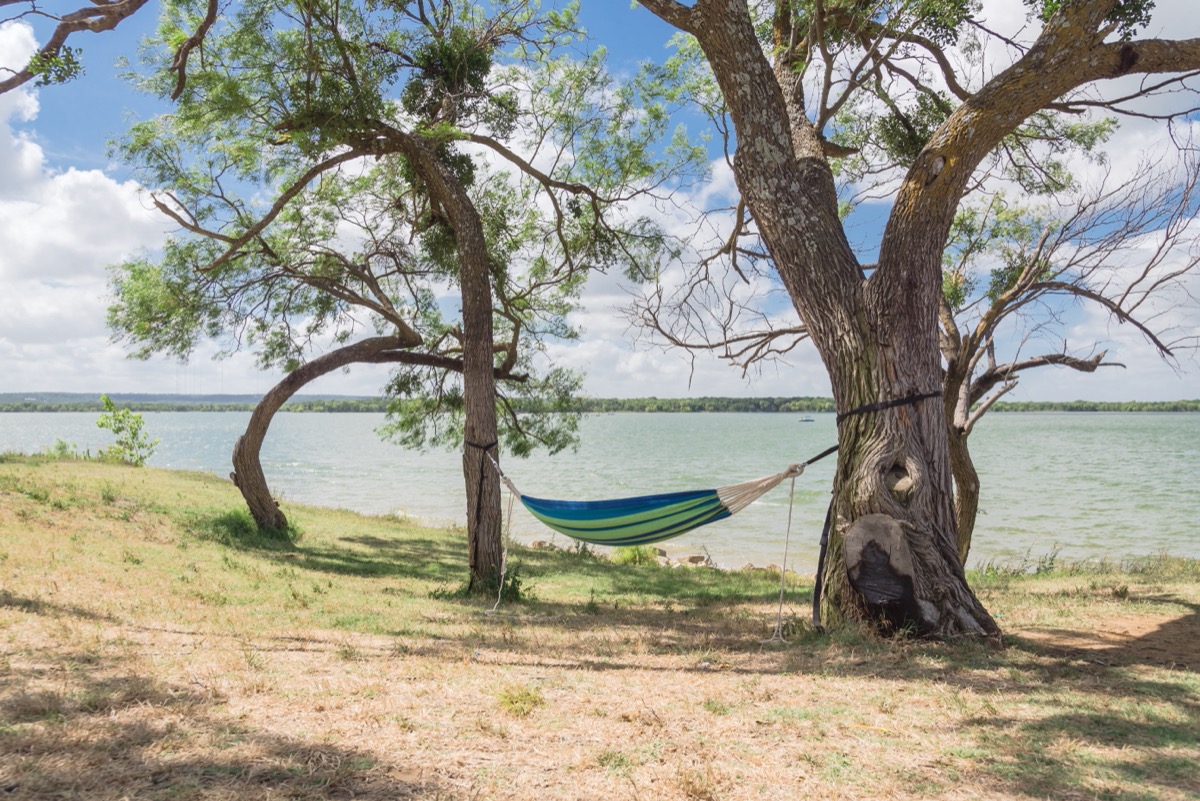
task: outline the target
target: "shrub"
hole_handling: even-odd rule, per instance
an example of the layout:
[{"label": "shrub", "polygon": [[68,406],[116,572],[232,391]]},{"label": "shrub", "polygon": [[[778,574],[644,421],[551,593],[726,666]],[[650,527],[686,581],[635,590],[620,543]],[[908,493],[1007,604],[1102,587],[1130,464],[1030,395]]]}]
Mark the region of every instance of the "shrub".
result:
[{"label": "shrub", "polygon": [[620,565],[640,565],[657,563],[658,554],[656,549],[647,545],[635,545],[633,546],[621,546],[614,549],[611,558],[614,563]]},{"label": "shrub", "polygon": [[159,440],[151,441],[142,429],[144,422],[141,414],[133,412],[129,409],[118,408],[107,395],[102,395],[101,400],[106,411],[97,420],[98,427],[112,431],[117,438],[116,444],[100,450],[100,456],[103,460],[120,462],[138,467],[143,466],[152,455]]}]

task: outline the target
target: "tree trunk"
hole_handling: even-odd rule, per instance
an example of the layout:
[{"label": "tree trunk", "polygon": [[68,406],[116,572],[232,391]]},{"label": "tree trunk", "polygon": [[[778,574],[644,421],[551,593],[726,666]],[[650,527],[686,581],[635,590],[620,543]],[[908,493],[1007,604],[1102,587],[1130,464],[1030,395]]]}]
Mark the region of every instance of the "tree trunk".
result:
[{"label": "tree trunk", "polygon": [[461,292],[464,411],[464,442],[463,467],[466,492],[467,539],[470,574],[469,588],[473,591],[490,591],[496,588],[502,565],[502,530],[499,474],[491,465],[489,455],[499,462],[496,402],[490,257],[480,216],[464,186],[436,155],[434,142],[405,136],[395,132],[392,140],[420,173],[432,200],[444,213],[454,234]]},{"label": "tree trunk", "polygon": [[958,547],[949,438],[942,395],[944,376],[938,338],[938,307],[940,300],[940,242],[918,227],[916,238],[902,237],[881,250],[880,264],[855,297],[853,324],[838,323],[833,336],[823,333],[835,319],[824,309],[807,306],[802,316],[824,321],[814,338],[829,368],[839,415],[839,465],[834,487],[833,516],[824,579],[823,615],[830,621],[853,619],[867,621],[886,633],[904,630],[931,637],[999,637],[999,628],[966,584]]},{"label": "tree trunk", "polygon": [[[481,228],[456,234],[461,272],[463,339],[463,377],[465,416],[463,467],[467,500],[467,522],[470,577],[470,589],[474,591],[493,591],[499,582],[502,563],[502,529],[499,475],[489,460],[489,456],[499,461],[493,352],[493,330],[490,276],[487,252]],[[479,219],[471,208],[476,224]]]},{"label": "tree trunk", "polygon": [[[829,372],[839,415],[839,462],[834,484],[832,515],[823,579],[822,615],[830,626],[852,619],[864,620],[889,633],[902,629],[929,636],[999,636],[998,627],[968,588],[958,556],[947,433],[942,404],[933,398],[871,410],[864,408],[926,395],[942,387],[937,325],[941,283],[941,249],[951,216],[922,219],[919,205],[900,199],[890,221],[877,269],[869,279],[863,274],[842,229],[833,177],[820,136],[803,115],[799,87],[784,69],[777,76],[762,54],[745,2],[716,0],[688,11],[675,4],[654,3],[665,15],[685,16],[708,58],[730,110],[739,141],[733,164],[736,179],[785,285]],[[938,176],[942,164],[923,156],[908,178],[928,187]],[[960,193],[944,189],[951,213]]]},{"label": "tree trunk", "polygon": [[269,489],[260,461],[261,448],[274,415],[288,399],[307,383],[334,370],[355,362],[397,361],[401,358],[394,350],[415,346],[420,343],[420,337],[413,334],[402,338],[397,336],[371,338],[340,348],[302,365],[288,375],[264,395],[253,411],[245,432],[237,439],[232,458],[234,469],[230,477],[241,493],[258,528],[265,531],[279,531],[287,528],[287,519]]},{"label": "tree trunk", "polygon": [[978,513],[980,490],[980,480],[969,450],[968,433],[950,425],[948,429],[951,461],[955,490],[955,511],[958,547],[960,562],[965,565],[969,552]]},{"label": "tree trunk", "polygon": [[[830,626],[853,619],[868,622],[884,633],[910,631],[920,635],[947,638],[966,635],[996,638],[1000,630],[967,586],[958,552],[945,423],[938,398],[925,398],[886,409],[848,415],[839,426],[839,464],[834,486],[833,517],[823,579],[822,617]],[[844,412],[878,402],[875,394],[846,393],[844,387],[839,407]],[[892,400],[924,396],[925,388],[911,385],[886,387],[879,397]],[[903,375],[908,371],[904,359],[893,357],[876,361],[886,372]],[[880,585],[893,587],[892,593],[879,593]]]}]

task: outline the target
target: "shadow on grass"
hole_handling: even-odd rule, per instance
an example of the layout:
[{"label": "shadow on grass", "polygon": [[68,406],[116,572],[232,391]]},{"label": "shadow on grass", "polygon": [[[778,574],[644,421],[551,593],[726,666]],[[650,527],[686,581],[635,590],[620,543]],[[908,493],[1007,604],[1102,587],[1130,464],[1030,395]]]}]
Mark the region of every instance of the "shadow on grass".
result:
[{"label": "shadow on grass", "polygon": [[[450,798],[451,792],[410,765],[388,764],[369,751],[335,745],[302,736],[286,736],[258,729],[238,718],[221,714],[224,698],[196,686],[178,686],[123,671],[120,658],[100,658],[84,666],[62,655],[38,668],[0,681],[0,786],[4,798],[19,801],[54,798],[137,798],[152,801],[186,798],[309,799],[352,798],[382,801],[403,798]],[[49,675],[69,675],[71,680],[42,681]]]},{"label": "shadow on grass", "polygon": [[[490,608],[495,599],[485,593],[474,597],[456,592],[467,583],[465,534],[461,544],[444,537],[413,537],[403,525],[381,518],[377,522],[380,534],[339,537],[335,544],[307,544],[304,539],[279,539],[258,533],[250,516],[241,510],[198,516],[188,524],[189,534],[237,548],[257,551],[270,560],[301,570],[364,578],[414,579],[444,585],[438,599],[459,604],[467,612]],[[576,578],[586,595],[577,602],[534,602],[539,616],[594,614],[597,606],[605,607],[605,598],[632,595],[668,606],[667,611],[690,611],[723,605],[772,601],[778,598],[778,578],[738,572],[734,573],[703,568],[664,569],[656,565],[620,565],[596,556],[565,551],[539,551],[516,546],[509,558],[510,569],[521,571],[521,577],[535,599],[541,582],[552,582],[557,574],[568,574]],[[627,617],[647,611],[643,605],[627,611]],[[654,619],[645,624],[656,627],[663,621]],[[518,609],[533,609],[529,604],[518,604]]]},{"label": "shadow on grass", "polygon": [[240,550],[253,551],[281,565],[328,574],[347,576],[450,581],[464,576],[465,544],[461,551],[444,541],[400,535],[405,530],[382,518],[377,523],[383,531],[397,526],[397,537],[375,536],[342,537],[335,545],[306,543],[301,533],[294,529],[275,532],[260,531],[249,513],[243,509],[188,514],[179,522],[190,536]]},{"label": "shadow on grass", "polygon": [[247,509],[240,508],[235,510],[217,511],[185,512],[179,516],[179,522],[184,531],[195,538],[243,550],[285,551],[293,549],[296,532],[290,528],[276,531],[260,530]]},{"label": "shadow on grass", "polygon": [[1161,595],[1141,596],[1135,600],[1147,603],[1166,603],[1186,608],[1188,613],[1167,621],[1150,631],[1134,636],[1121,632],[1108,632],[1106,641],[1098,641],[1093,632],[1064,629],[1040,629],[1038,633],[1050,638],[1053,642],[1021,640],[1021,647],[1052,656],[1081,659],[1104,665],[1129,665],[1138,664],[1200,673],[1200,605],[1186,601],[1175,596]]},{"label": "shadow on grass", "polygon": [[115,622],[115,618],[110,615],[98,613],[80,606],[68,604],[60,604],[42,599],[17,596],[5,590],[0,590],[0,606],[34,614],[56,617],[70,616],[93,621]]},{"label": "shadow on grass", "polygon": [[[775,613],[747,617],[746,606],[775,605],[779,597],[778,573],[729,572],[704,568],[666,568],[653,565],[622,565],[584,552],[534,550],[515,545],[509,555],[509,576],[520,575],[522,602],[503,601],[495,618],[485,616],[495,603],[495,593],[469,594],[463,591],[467,582],[465,535],[461,544],[448,537],[416,537],[402,524],[380,518],[377,533],[342,537],[333,543],[308,544],[303,539],[285,549],[264,549],[261,556],[299,571],[313,571],[333,576],[422,582],[431,589],[382,587],[379,592],[428,595],[463,624],[437,634],[442,646],[452,649],[473,648],[497,638],[507,638],[509,651],[525,649],[529,654],[543,654],[547,646],[536,638],[513,638],[503,630],[516,618],[524,631],[551,630],[568,632],[570,636],[605,635],[617,627],[645,641],[650,652],[669,653],[699,649],[759,650],[758,640],[768,636],[775,623]],[[807,618],[811,602],[811,586],[796,587],[791,576],[787,595],[788,619]]]},{"label": "shadow on grass", "polygon": [[[1008,674],[1007,691],[1021,694],[1023,712],[998,707],[968,718],[964,725],[994,757],[974,767],[979,776],[1006,791],[1037,798],[1089,798],[1131,801],[1200,797],[1200,764],[1195,757],[1200,729],[1200,690],[1195,661],[1185,668],[1178,655],[1195,652],[1197,628],[1200,624],[1200,605],[1169,597],[1159,597],[1188,608],[1188,613],[1147,633],[1107,647],[1082,647],[1087,634],[1073,631],[1059,631],[1053,644],[1014,636],[1002,662]],[[1161,669],[1148,674],[1145,667]]]},{"label": "shadow on grass", "polygon": [[[513,618],[477,628],[469,634],[487,662],[515,665],[536,658],[589,670],[661,672],[676,675],[707,672],[724,658],[722,673],[794,675],[817,681],[833,677],[854,678],[880,688],[914,682],[953,712],[966,742],[978,745],[971,758],[948,757],[959,774],[983,794],[1019,798],[1090,798],[1123,801],[1200,797],[1200,761],[1196,760],[1200,715],[1200,683],[1194,670],[1162,671],[1174,660],[1160,657],[1183,645],[1194,646],[1200,606],[1180,602],[1190,613],[1100,655],[1050,648],[1018,638],[1003,652],[972,643],[882,642],[852,631],[825,636],[803,629],[775,652],[759,643],[755,630],[765,615],[749,619],[732,603],[708,602],[708,598],[731,598],[758,606],[778,596],[752,585],[739,595],[722,595],[730,576],[710,571],[678,571],[598,565],[579,568],[617,591],[676,597],[671,609],[648,605],[626,610],[596,605],[530,603],[509,608]],[[690,657],[694,662],[650,662],[642,654],[671,654]],[[807,587],[789,598],[789,604],[805,613],[811,590]],[[561,631],[573,648],[536,633],[543,626]],[[738,659],[736,653],[764,652],[758,657]]]},{"label": "shadow on grass", "polygon": [[1200,768],[1194,755],[1200,723],[1200,716],[1194,704],[1164,699],[1152,707],[1135,687],[1118,682],[1106,685],[1107,698],[1082,701],[1090,710],[1065,712],[1060,709],[1032,720],[1014,718],[1003,713],[968,720],[965,727],[992,757],[976,767],[980,777],[1008,792],[1038,798],[1087,798],[1149,801],[1167,798],[1196,798],[1200,792]]}]

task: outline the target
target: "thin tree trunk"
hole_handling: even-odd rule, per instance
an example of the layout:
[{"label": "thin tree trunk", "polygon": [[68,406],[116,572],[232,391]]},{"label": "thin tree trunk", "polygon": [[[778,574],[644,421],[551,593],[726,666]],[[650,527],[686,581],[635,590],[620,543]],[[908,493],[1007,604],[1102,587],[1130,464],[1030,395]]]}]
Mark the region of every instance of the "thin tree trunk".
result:
[{"label": "thin tree trunk", "polygon": [[279,531],[287,528],[287,519],[270,491],[260,461],[261,448],[274,415],[288,399],[309,382],[334,370],[356,362],[398,361],[404,357],[394,351],[420,344],[420,338],[414,334],[404,338],[393,336],[368,339],[338,349],[302,365],[290,373],[263,396],[253,411],[245,432],[236,441],[232,458],[234,469],[230,477],[241,493],[259,529],[267,531]]},{"label": "thin tree trunk", "polygon": [[498,474],[488,457],[499,460],[493,350],[492,304],[487,252],[481,228],[473,231],[456,232],[461,270],[463,337],[463,375],[465,418],[463,466],[466,491],[470,586],[472,590],[493,590],[500,579],[502,560],[500,484]]},{"label": "thin tree trunk", "polygon": [[950,425],[948,429],[951,461],[955,488],[955,511],[958,547],[960,562],[965,565],[969,552],[978,514],[980,490],[980,480],[969,450],[968,434]]},{"label": "thin tree trunk", "polygon": [[395,134],[394,141],[422,176],[432,201],[445,213],[455,238],[461,294],[464,410],[465,415],[463,468],[466,491],[467,540],[470,575],[469,587],[473,591],[493,590],[499,580],[502,563],[500,477],[489,461],[489,454],[499,463],[493,336],[493,313],[490,258],[480,216],[464,186],[438,158],[431,143]]}]

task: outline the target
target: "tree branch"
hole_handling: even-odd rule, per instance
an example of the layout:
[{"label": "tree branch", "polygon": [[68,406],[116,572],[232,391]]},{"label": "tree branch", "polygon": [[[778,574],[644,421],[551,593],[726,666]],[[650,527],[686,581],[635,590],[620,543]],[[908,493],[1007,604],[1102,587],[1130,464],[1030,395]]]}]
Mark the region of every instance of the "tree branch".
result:
[{"label": "tree branch", "polygon": [[[34,60],[51,60],[59,57],[69,35],[86,30],[95,33],[111,30],[146,4],[149,0],[118,0],[111,2],[96,0],[96,4],[64,15],[46,43],[23,69],[14,71],[11,76],[0,81],[0,95],[20,86],[32,79],[38,74],[29,69]],[[6,4],[20,2],[24,0],[10,0]]]},{"label": "tree branch", "polygon": [[209,30],[216,21],[218,14],[218,0],[208,0],[206,14],[197,29],[177,50],[169,71],[176,73],[176,84],[170,96],[170,100],[177,100],[184,90],[187,76],[187,61],[192,50],[201,46]]},{"label": "tree branch", "polygon": [[703,3],[697,3],[695,7],[689,8],[674,0],[639,0],[640,5],[662,20],[683,31],[692,33],[695,17]]},{"label": "tree branch", "polygon": [[1121,322],[1130,324],[1139,330],[1143,335],[1159,352],[1164,357],[1173,355],[1171,348],[1143,323],[1134,317],[1116,301],[1090,289],[1066,282],[1056,281],[1034,283],[1030,286],[1030,291],[1044,290],[1073,295],[1093,302],[1106,309]]}]

